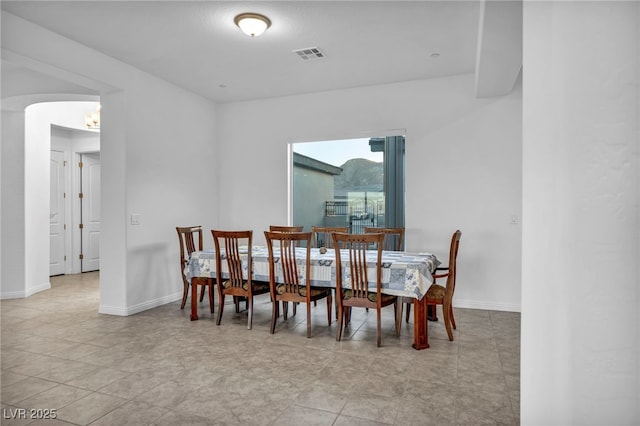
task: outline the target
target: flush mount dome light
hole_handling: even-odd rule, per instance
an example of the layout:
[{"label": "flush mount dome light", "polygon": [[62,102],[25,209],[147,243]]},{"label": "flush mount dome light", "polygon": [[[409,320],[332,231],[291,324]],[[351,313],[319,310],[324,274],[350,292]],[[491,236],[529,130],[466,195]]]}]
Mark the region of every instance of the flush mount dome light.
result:
[{"label": "flush mount dome light", "polygon": [[236,16],[234,19],[235,24],[246,34],[252,37],[258,36],[262,34],[266,29],[270,27],[271,21],[265,16],[260,14],[252,13],[244,13]]}]

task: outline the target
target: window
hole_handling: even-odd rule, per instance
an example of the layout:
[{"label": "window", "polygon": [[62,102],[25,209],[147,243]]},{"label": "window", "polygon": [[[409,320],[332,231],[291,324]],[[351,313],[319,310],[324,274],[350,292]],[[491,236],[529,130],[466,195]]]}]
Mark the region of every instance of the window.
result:
[{"label": "window", "polygon": [[348,226],[351,233],[362,233],[365,226],[380,227],[404,227],[404,164],[405,140],[404,136],[387,136],[385,137],[296,143],[292,144],[292,225],[304,225],[306,231],[310,231],[312,226]]}]

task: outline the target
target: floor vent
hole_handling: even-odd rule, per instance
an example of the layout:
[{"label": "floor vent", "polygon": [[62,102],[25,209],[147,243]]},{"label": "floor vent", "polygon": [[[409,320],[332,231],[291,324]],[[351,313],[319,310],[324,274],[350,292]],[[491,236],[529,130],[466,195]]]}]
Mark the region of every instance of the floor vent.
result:
[{"label": "floor vent", "polygon": [[292,51],[298,55],[301,59],[305,61],[316,60],[325,58],[325,54],[317,47],[308,47],[310,48],[305,48]]}]

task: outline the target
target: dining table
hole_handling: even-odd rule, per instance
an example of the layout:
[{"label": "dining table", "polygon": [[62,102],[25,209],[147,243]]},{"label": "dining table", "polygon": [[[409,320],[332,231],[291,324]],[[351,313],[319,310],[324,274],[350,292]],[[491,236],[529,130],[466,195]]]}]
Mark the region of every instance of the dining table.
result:
[{"label": "dining table", "polygon": [[[382,251],[382,293],[414,299],[414,338],[413,347],[418,350],[429,348],[426,294],[434,280],[432,275],[440,262],[434,254],[430,253],[399,251]],[[311,248],[310,272],[311,286],[336,288],[335,250],[326,248]],[[184,272],[189,284],[194,279],[216,279],[216,254],[213,248],[191,253]],[[266,246],[253,245],[251,250],[252,262],[252,281],[269,282],[269,254]],[[369,277],[375,277],[375,267],[377,256],[377,250],[368,250],[367,257],[370,270]],[[197,291],[192,289],[191,320],[198,320],[197,307],[198,302]],[[306,247],[296,247],[296,257],[301,263],[306,261]],[[341,261],[344,268],[348,268],[348,254],[345,250]],[[240,247],[240,253],[248,257],[248,247]],[[227,265],[222,261],[222,276],[225,277]],[[376,282],[371,282],[370,286],[372,291],[376,291]],[[248,269],[245,264],[243,272],[246,278]]]}]

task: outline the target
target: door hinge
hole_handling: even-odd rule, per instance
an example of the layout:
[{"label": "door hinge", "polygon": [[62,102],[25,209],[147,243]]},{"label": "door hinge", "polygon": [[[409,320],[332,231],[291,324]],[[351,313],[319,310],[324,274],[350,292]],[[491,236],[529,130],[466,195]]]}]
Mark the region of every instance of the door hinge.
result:
[{"label": "door hinge", "polygon": [[80,199],[83,199],[83,193],[81,193],[83,192],[79,193],[79,195],[78,195]]},{"label": "door hinge", "polygon": [[65,159],[63,162],[63,167],[66,167],[67,166],[67,162]]},{"label": "door hinge", "polygon": [[63,198],[66,198],[66,192],[63,193]]},{"label": "door hinge", "polygon": [[64,259],[65,262],[67,260],[67,256],[65,254]]},{"label": "door hinge", "polygon": [[83,162],[79,162],[78,165],[79,168],[82,168],[83,166]]},{"label": "door hinge", "polygon": [[66,228],[66,224],[63,225],[63,230],[64,230],[68,229]]},{"label": "door hinge", "polygon": [[81,222],[79,225],[80,230],[81,229],[83,229],[83,225]]},{"label": "door hinge", "polygon": [[79,257],[80,260],[83,260],[83,254],[80,254]]}]

